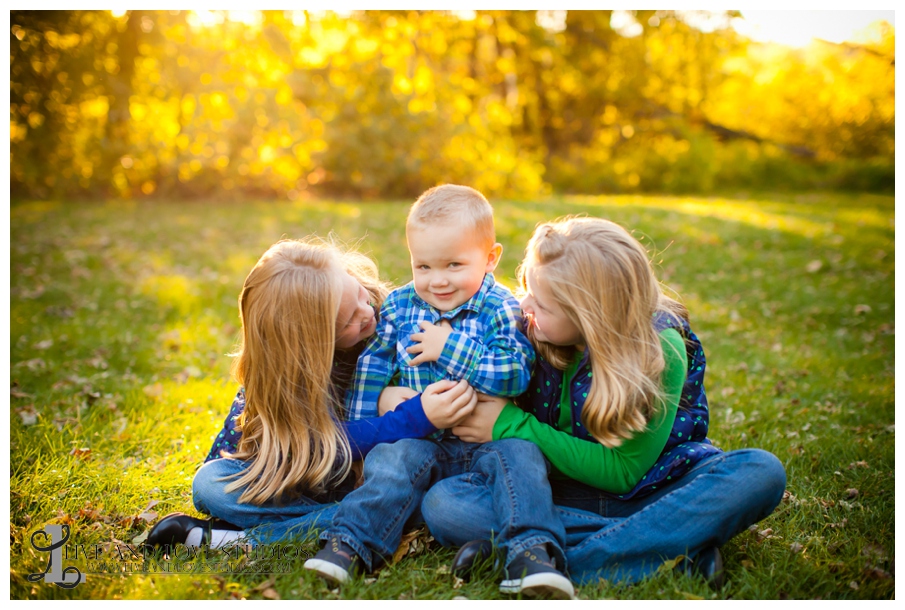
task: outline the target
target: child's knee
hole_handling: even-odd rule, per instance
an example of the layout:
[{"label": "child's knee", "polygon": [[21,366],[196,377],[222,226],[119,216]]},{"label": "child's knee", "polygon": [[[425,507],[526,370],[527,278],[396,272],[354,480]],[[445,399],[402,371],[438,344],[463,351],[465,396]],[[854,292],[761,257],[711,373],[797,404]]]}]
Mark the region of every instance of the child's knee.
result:
[{"label": "child's knee", "polygon": [[192,492],[193,504],[198,511],[208,514],[212,514],[216,507],[227,495],[225,488],[230,481],[221,480],[229,473],[222,467],[221,460],[212,461],[205,464],[197,471],[192,484]]},{"label": "child's knee", "polygon": [[521,439],[510,438],[496,441],[486,444],[483,448],[486,452],[493,453],[498,456],[501,463],[525,475],[533,469],[544,476],[548,475],[548,464],[541,450],[535,443]]},{"label": "child's knee", "polygon": [[418,439],[403,439],[392,443],[384,443],[378,445],[367,454],[364,467],[365,480],[378,476],[385,477],[409,475],[418,471],[427,463],[435,461],[436,445],[432,443]]},{"label": "child's knee", "polygon": [[785,490],[787,481],[785,469],[781,461],[771,453],[760,449],[744,449],[732,452],[744,461],[745,467],[744,480],[750,496],[759,499],[763,506],[763,516],[769,515],[781,501]]}]

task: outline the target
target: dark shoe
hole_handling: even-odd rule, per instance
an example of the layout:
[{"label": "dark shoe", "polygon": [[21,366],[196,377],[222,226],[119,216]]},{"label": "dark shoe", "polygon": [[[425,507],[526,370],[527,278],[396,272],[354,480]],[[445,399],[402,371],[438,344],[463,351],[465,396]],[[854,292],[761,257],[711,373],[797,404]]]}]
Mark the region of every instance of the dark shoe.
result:
[{"label": "dark shoe", "polygon": [[725,583],[725,576],[723,562],[721,553],[718,547],[713,546],[707,547],[700,551],[694,559],[685,558],[675,567],[689,576],[697,576],[701,577],[714,589],[718,590],[722,588]]},{"label": "dark shoe", "polygon": [[178,544],[185,544],[190,530],[198,527],[202,528],[202,545],[210,544],[211,530],[215,529],[237,531],[241,532],[242,528],[218,519],[201,519],[177,512],[168,515],[154,525],[147,538],[145,544],[152,546],[168,545],[172,547]]},{"label": "dark shoe", "polygon": [[571,582],[556,568],[555,561],[551,559],[545,548],[541,545],[524,551],[506,567],[506,578],[500,583],[500,592],[515,594],[521,593],[530,597],[540,597],[558,599],[575,599],[574,588]]},{"label": "dark shoe", "polygon": [[489,560],[493,554],[493,548],[492,543],[488,540],[475,540],[467,543],[460,548],[454,557],[451,568],[451,572],[454,577],[467,581],[470,577],[473,570],[476,564]]},{"label": "dark shoe", "polygon": [[304,568],[316,571],[319,576],[332,584],[342,584],[348,581],[354,573],[358,571],[361,563],[359,558],[352,548],[342,542],[338,537],[334,536],[329,539],[327,543],[315,556],[304,563]]}]

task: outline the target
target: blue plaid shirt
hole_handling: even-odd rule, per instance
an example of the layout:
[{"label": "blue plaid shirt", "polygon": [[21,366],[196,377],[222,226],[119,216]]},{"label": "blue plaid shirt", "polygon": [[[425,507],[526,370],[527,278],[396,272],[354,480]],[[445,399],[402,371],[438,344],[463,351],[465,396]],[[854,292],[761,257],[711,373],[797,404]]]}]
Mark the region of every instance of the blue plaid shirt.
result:
[{"label": "blue plaid shirt", "polygon": [[[487,274],[478,292],[464,304],[448,312],[440,312],[418,296],[412,283],[395,290],[386,299],[381,309],[376,332],[360,356],[348,399],[349,419],[378,417],[378,399],[381,392],[398,374],[397,386],[409,387],[420,393],[430,384],[443,379],[466,380],[478,391],[495,396],[518,396],[527,389],[535,357],[533,347],[521,330],[521,315],[519,303],[508,289],[496,283],[492,274]],[[442,320],[448,320],[452,330],[437,361],[424,363],[413,367],[409,363],[416,357],[405,350],[413,344],[410,334],[421,332],[420,323],[426,321],[436,324]]]}]

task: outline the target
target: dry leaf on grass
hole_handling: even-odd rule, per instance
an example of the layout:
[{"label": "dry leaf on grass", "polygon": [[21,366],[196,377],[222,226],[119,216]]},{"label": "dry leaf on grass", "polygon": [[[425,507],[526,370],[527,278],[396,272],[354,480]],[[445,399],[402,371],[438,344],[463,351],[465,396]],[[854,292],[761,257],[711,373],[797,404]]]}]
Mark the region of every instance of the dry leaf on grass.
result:
[{"label": "dry leaf on grass", "polygon": [[261,592],[262,596],[268,599],[279,600],[281,599],[277,591],[273,588],[268,588]]},{"label": "dry leaf on grass", "polygon": [[404,534],[398,547],[393,556],[392,563],[396,563],[406,556],[419,554],[427,549],[433,538],[426,529],[422,527]]},{"label": "dry leaf on grass", "polygon": [[808,273],[815,273],[821,269],[824,263],[820,260],[813,260],[807,264],[805,268]]},{"label": "dry leaf on grass", "polygon": [[20,417],[24,426],[30,426],[36,424],[37,420],[37,413],[33,405],[29,405],[15,410]]},{"label": "dry leaf on grass", "polygon": [[33,395],[26,393],[19,390],[18,383],[13,383],[10,391],[11,397],[16,398],[28,398]]}]

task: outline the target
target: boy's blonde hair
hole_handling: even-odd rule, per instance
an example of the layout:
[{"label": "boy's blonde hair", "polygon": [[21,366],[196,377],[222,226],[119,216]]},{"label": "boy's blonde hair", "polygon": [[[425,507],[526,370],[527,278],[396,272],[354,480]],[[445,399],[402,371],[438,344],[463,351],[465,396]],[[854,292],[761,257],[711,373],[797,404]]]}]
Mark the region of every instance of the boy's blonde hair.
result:
[{"label": "boy's blonde hair", "polygon": [[378,306],[387,294],[387,287],[378,280],[376,265],[364,255],[342,251],[332,243],[310,240],[281,240],[265,252],[246,278],[239,300],[240,317],[242,325],[241,343],[233,361],[232,373],[245,390],[246,404],[237,426],[242,434],[235,453],[227,457],[249,461],[251,465],[226,487],[227,492],[243,489],[239,502],[259,504],[306,490],[320,490],[347,475],[351,464],[349,444],[337,422],[340,407],[332,388],[331,375],[334,356],[337,315],[342,295],[342,273],[347,272],[360,281]]},{"label": "boy's blonde hair", "polygon": [[[538,226],[528,245],[525,259],[518,269],[518,276],[522,289],[526,289],[526,274],[529,268],[542,273],[553,298],[579,330],[586,344],[593,376],[582,414],[582,423],[592,436],[607,447],[616,447],[635,433],[643,430],[658,408],[663,395],[660,377],[665,365],[661,344],[651,321],[656,311],[687,319],[687,310],[678,302],[664,295],[655,277],[646,253],[641,244],[619,225],[602,219],[590,218],[566,218]],[[575,356],[574,346],[556,346],[538,341],[529,326],[529,335],[542,356],[558,369],[564,370]]]},{"label": "boy's blonde hair", "polygon": [[406,232],[414,228],[422,228],[442,222],[450,223],[463,222],[472,228],[472,233],[481,243],[489,248],[496,242],[492,206],[480,192],[467,186],[446,184],[431,188],[420,195],[410,208],[406,223]]}]

